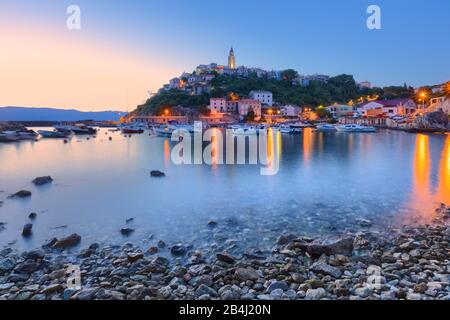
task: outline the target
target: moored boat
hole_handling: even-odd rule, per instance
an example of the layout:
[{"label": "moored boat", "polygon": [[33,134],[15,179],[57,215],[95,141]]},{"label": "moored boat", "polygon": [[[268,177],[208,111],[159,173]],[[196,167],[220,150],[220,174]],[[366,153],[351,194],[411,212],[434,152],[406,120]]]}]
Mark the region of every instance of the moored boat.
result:
[{"label": "moored boat", "polygon": [[140,128],[141,127],[131,126],[126,126],[121,129],[122,133],[127,134],[140,134],[144,133],[144,129]]},{"label": "moored boat", "polygon": [[13,142],[20,140],[18,136],[14,133],[14,134],[9,133],[11,132],[0,132],[0,143],[4,143]]},{"label": "moored boat", "polygon": [[156,135],[162,137],[170,137],[174,131],[178,129],[176,126],[172,125],[162,125],[164,126],[154,127],[153,126],[153,130]]},{"label": "moored boat", "polygon": [[72,132],[76,135],[92,135],[97,133],[97,129],[87,126],[83,124],[76,124],[74,125],[55,125],[54,127],[57,131],[62,132]]},{"label": "moored boat", "polygon": [[336,126],[337,131],[344,132],[376,132],[376,127],[357,125],[359,124],[346,124],[344,125]]},{"label": "moored boat", "polygon": [[316,130],[319,131],[335,131],[337,130],[335,126],[332,124],[317,124],[316,126]]},{"label": "moored boat", "polygon": [[38,130],[38,132],[42,137],[47,138],[65,138],[70,137],[72,133],[69,131],[65,131],[63,132],[55,130],[55,131],[42,130]]}]

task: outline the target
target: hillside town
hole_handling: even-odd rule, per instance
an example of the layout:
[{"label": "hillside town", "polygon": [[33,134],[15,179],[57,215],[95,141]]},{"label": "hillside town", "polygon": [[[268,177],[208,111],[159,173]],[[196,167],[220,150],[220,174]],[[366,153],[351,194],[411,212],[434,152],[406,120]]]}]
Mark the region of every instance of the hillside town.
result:
[{"label": "hillside town", "polygon": [[[161,114],[132,114],[129,120],[133,122],[156,124],[164,124],[172,122],[187,123],[195,120],[204,122],[209,125],[228,125],[242,122],[275,123],[287,123],[301,121],[319,121],[324,120],[346,124],[354,124],[399,129],[411,129],[418,128],[427,129],[428,123],[423,124],[426,114],[441,112],[448,118],[450,110],[450,101],[448,97],[449,83],[432,86],[430,90],[421,88],[415,88],[414,97],[389,99],[381,99],[376,95],[361,96],[356,100],[351,100],[344,104],[336,102],[329,105],[321,105],[309,106],[280,103],[271,91],[255,88],[242,97],[232,92],[226,95],[217,97],[211,96],[204,112],[195,111],[184,105],[172,106],[166,106]],[[230,49],[227,66],[212,63],[207,65],[200,65],[191,73],[184,73],[178,77],[172,79],[160,89],[158,94],[163,94],[171,91],[182,92],[190,96],[197,96],[211,93],[213,80],[217,77],[223,75],[245,80],[253,77],[283,81],[283,71],[266,70],[241,66],[237,67],[234,49]],[[330,76],[317,74],[311,75],[301,75],[297,74],[290,80],[293,86],[308,87],[313,80],[325,84],[330,80]],[[356,84],[360,90],[371,89],[372,85],[368,80]],[[445,130],[447,125],[442,126],[438,128]]]}]

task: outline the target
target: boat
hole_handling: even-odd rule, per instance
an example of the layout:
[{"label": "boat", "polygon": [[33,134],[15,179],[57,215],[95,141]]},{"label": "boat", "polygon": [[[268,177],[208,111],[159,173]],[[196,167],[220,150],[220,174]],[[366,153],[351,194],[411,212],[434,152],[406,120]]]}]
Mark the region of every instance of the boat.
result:
[{"label": "boat", "polygon": [[33,130],[28,129],[25,129],[17,131],[16,132],[19,137],[19,140],[37,140],[39,136],[39,134]]},{"label": "boat", "polygon": [[121,132],[125,134],[140,134],[144,133],[144,129],[140,128],[142,127],[132,126],[124,126],[126,127],[122,127]]},{"label": "boat", "polygon": [[301,129],[313,127],[313,125],[307,122],[302,122],[301,121],[291,124],[291,127],[295,128],[299,128]]},{"label": "boat", "polygon": [[87,126],[83,124],[76,124],[74,125],[55,125],[54,128],[59,132],[72,132],[76,135],[92,135],[97,133],[97,129]]},{"label": "boat", "polygon": [[337,130],[335,126],[331,124],[317,124],[316,129],[318,131],[335,131]]},{"label": "boat", "polygon": [[13,142],[20,140],[18,136],[17,136],[14,131],[14,134],[12,134],[9,132],[0,132],[0,143],[4,143]]},{"label": "boat", "polygon": [[3,134],[4,134],[3,139],[6,140],[14,141],[21,140],[37,140],[38,136],[38,135],[35,131],[26,129],[21,129],[23,130],[9,131],[4,131]]},{"label": "boat", "polygon": [[281,125],[280,127],[279,125],[278,131],[279,129],[280,133],[285,134],[291,134],[292,132],[292,130],[290,126],[286,125]]},{"label": "boat", "polygon": [[359,124],[344,124],[346,125],[341,125],[336,127],[337,131],[344,132],[376,132],[376,127],[357,125]]},{"label": "boat", "polygon": [[44,130],[38,130],[38,132],[42,137],[47,138],[69,138],[72,133],[69,131],[61,132],[56,130],[52,131]]},{"label": "boat", "polygon": [[153,127],[153,132],[154,130],[155,135],[162,137],[170,137],[174,131],[178,129],[176,126],[172,125],[162,125],[164,126],[157,127]]},{"label": "boat", "polygon": [[255,135],[258,133],[256,128],[251,126],[243,126],[237,125],[233,125],[229,127],[233,135]]}]

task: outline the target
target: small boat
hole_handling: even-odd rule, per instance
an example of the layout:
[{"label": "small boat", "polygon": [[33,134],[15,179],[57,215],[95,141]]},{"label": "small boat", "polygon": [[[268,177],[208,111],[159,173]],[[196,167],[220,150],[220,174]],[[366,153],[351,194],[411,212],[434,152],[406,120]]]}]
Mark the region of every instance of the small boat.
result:
[{"label": "small boat", "polygon": [[21,130],[17,131],[17,135],[18,135],[20,140],[37,140],[39,135],[38,133],[32,130],[28,129],[23,129],[25,130]]},{"label": "small boat", "polygon": [[136,126],[126,126],[121,129],[122,133],[127,134],[140,134],[144,133],[144,129],[141,128]]},{"label": "small boat", "polygon": [[258,132],[256,128],[254,127],[233,125],[229,127],[233,135],[256,135]]},{"label": "small boat", "polygon": [[291,134],[292,132],[292,130],[290,126],[286,125],[280,125],[278,131],[279,129],[280,133],[285,134]]},{"label": "small boat", "polygon": [[72,133],[69,131],[61,132],[56,130],[54,131],[42,130],[38,130],[38,132],[42,137],[47,138],[65,138],[69,137]]},{"label": "small boat", "polygon": [[0,132],[0,143],[4,143],[13,142],[20,140],[20,139],[15,133],[14,131],[14,134],[11,134],[11,132]]},{"label": "small boat", "polygon": [[162,137],[170,137],[174,131],[178,129],[176,126],[172,125],[162,125],[164,126],[157,127],[153,127],[153,130],[156,135]]},{"label": "small boat", "polygon": [[97,133],[97,131],[95,128],[89,127],[83,124],[77,124],[75,125],[55,125],[54,127],[57,131],[62,132],[72,132],[76,135],[92,135]]},{"label": "small boat", "polygon": [[337,131],[344,132],[376,132],[376,127],[358,125],[356,124],[347,124],[345,125],[341,125],[336,127]]},{"label": "small boat", "polygon": [[331,124],[317,124],[316,129],[318,131],[335,131],[337,130],[335,126]]}]

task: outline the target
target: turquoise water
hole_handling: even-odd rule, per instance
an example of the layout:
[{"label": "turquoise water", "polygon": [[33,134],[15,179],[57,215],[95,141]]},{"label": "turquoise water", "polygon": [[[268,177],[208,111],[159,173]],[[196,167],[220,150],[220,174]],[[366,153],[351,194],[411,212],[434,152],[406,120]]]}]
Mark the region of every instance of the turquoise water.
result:
[{"label": "turquoise water", "polygon": [[[450,135],[421,135],[383,130],[377,133],[318,133],[308,129],[301,135],[277,135],[279,146],[276,151],[280,159],[279,173],[272,176],[261,176],[259,165],[174,165],[170,159],[170,151],[174,144],[167,139],[146,134],[127,137],[101,129],[96,138],[75,137],[65,145],[62,140],[42,139],[37,142],[28,141],[10,144],[0,144],[0,199],[0,222],[6,223],[4,231],[0,231],[0,247],[10,245],[22,249],[39,247],[46,239],[63,236],[76,232],[83,236],[83,244],[87,245],[94,241],[105,243],[121,243],[128,241],[151,243],[152,239],[162,239],[167,242],[184,241],[202,241],[209,220],[224,221],[235,220],[242,224],[249,246],[273,239],[280,232],[289,231],[310,235],[340,232],[353,228],[357,218],[373,219],[373,228],[432,221],[435,207],[442,202],[450,203]],[[24,240],[20,233],[31,211],[39,215],[33,223],[33,237]],[[35,187],[31,182],[36,176],[50,175],[55,179],[51,185]],[[7,196],[21,189],[31,190],[33,194],[30,199],[8,199]],[[125,239],[119,232],[128,218],[135,218],[129,226],[137,231]],[[168,175],[164,178],[151,178],[149,172],[156,169],[164,171]]]}]

